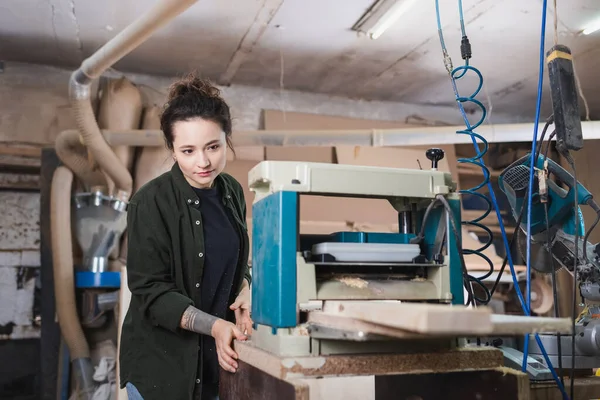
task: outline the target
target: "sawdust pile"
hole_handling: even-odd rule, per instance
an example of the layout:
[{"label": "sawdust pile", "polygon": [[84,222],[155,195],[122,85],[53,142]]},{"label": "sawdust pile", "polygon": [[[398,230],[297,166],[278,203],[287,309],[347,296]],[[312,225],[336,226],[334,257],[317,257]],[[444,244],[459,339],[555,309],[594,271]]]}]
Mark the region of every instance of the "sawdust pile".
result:
[{"label": "sawdust pile", "polygon": [[347,277],[338,277],[335,279],[346,285],[355,288],[363,289],[367,287],[369,283],[365,280],[360,278],[345,276]]}]

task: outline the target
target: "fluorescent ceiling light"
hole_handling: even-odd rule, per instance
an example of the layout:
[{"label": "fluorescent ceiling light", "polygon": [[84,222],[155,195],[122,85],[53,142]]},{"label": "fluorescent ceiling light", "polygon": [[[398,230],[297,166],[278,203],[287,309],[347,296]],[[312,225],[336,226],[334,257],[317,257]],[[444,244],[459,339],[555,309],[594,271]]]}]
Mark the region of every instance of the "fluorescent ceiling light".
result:
[{"label": "fluorescent ceiling light", "polygon": [[377,39],[389,28],[404,14],[408,11],[411,6],[417,1],[415,0],[377,0],[374,4],[361,18],[353,27],[353,30],[367,34],[372,39]]},{"label": "fluorescent ceiling light", "polygon": [[584,29],[582,33],[585,35],[588,35],[599,30],[600,30],[600,19],[597,19],[597,20],[591,23],[587,26]]}]

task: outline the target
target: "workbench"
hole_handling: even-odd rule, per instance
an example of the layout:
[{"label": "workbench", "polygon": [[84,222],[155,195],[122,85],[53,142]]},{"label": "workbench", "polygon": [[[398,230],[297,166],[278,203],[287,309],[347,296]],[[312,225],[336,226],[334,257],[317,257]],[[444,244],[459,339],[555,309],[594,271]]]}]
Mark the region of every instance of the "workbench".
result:
[{"label": "workbench", "polygon": [[239,356],[237,373],[221,371],[220,400],[318,400],[333,399],[356,400],[428,400],[432,399],[457,400],[481,399],[490,400],[530,400],[529,378],[521,372],[503,367],[502,353],[494,348],[463,348],[431,352],[334,355],[322,356],[279,357],[258,348],[250,342],[235,342],[235,349]]},{"label": "workbench", "polygon": [[[594,376],[588,376],[584,377],[576,377],[575,382],[575,399],[579,400],[580,399],[587,400],[600,399],[600,377]],[[563,397],[559,390],[554,382],[547,382],[543,383],[532,383],[530,400],[563,400]],[[567,394],[570,394],[570,381],[566,376],[564,379],[564,383]]]}]

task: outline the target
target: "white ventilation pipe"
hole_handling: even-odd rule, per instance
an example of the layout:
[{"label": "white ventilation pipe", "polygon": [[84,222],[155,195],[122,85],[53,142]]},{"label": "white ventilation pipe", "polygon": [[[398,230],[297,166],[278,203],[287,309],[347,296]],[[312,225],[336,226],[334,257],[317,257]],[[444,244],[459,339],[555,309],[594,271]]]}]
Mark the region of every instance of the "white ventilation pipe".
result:
[{"label": "white ventilation pipe", "polygon": [[69,97],[74,111],[78,129],[85,145],[93,156],[94,160],[115,184],[115,192],[118,199],[124,201],[128,200],[132,191],[132,178],[130,173],[106,142],[101,134],[93,112],[90,96],[90,87],[93,80],[99,77],[103,72],[146,40],[154,32],[194,4],[198,0],[159,0],[155,5],[84,61],[78,69],[72,73],[69,84]]}]

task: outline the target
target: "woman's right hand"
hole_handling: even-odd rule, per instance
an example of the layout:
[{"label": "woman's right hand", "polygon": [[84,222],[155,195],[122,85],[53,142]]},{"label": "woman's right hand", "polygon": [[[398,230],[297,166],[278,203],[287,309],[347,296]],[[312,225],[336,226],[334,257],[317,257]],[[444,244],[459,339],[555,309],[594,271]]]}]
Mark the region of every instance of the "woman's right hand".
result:
[{"label": "woman's right hand", "polygon": [[215,341],[219,365],[227,371],[235,373],[238,367],[237,360],[238,356],[231,346],[233,339],[241,340],[242,341],[247,340],[247,337],[232,323],[222,319],[217,319],[214,323],[211,330],[211,334]]}]

